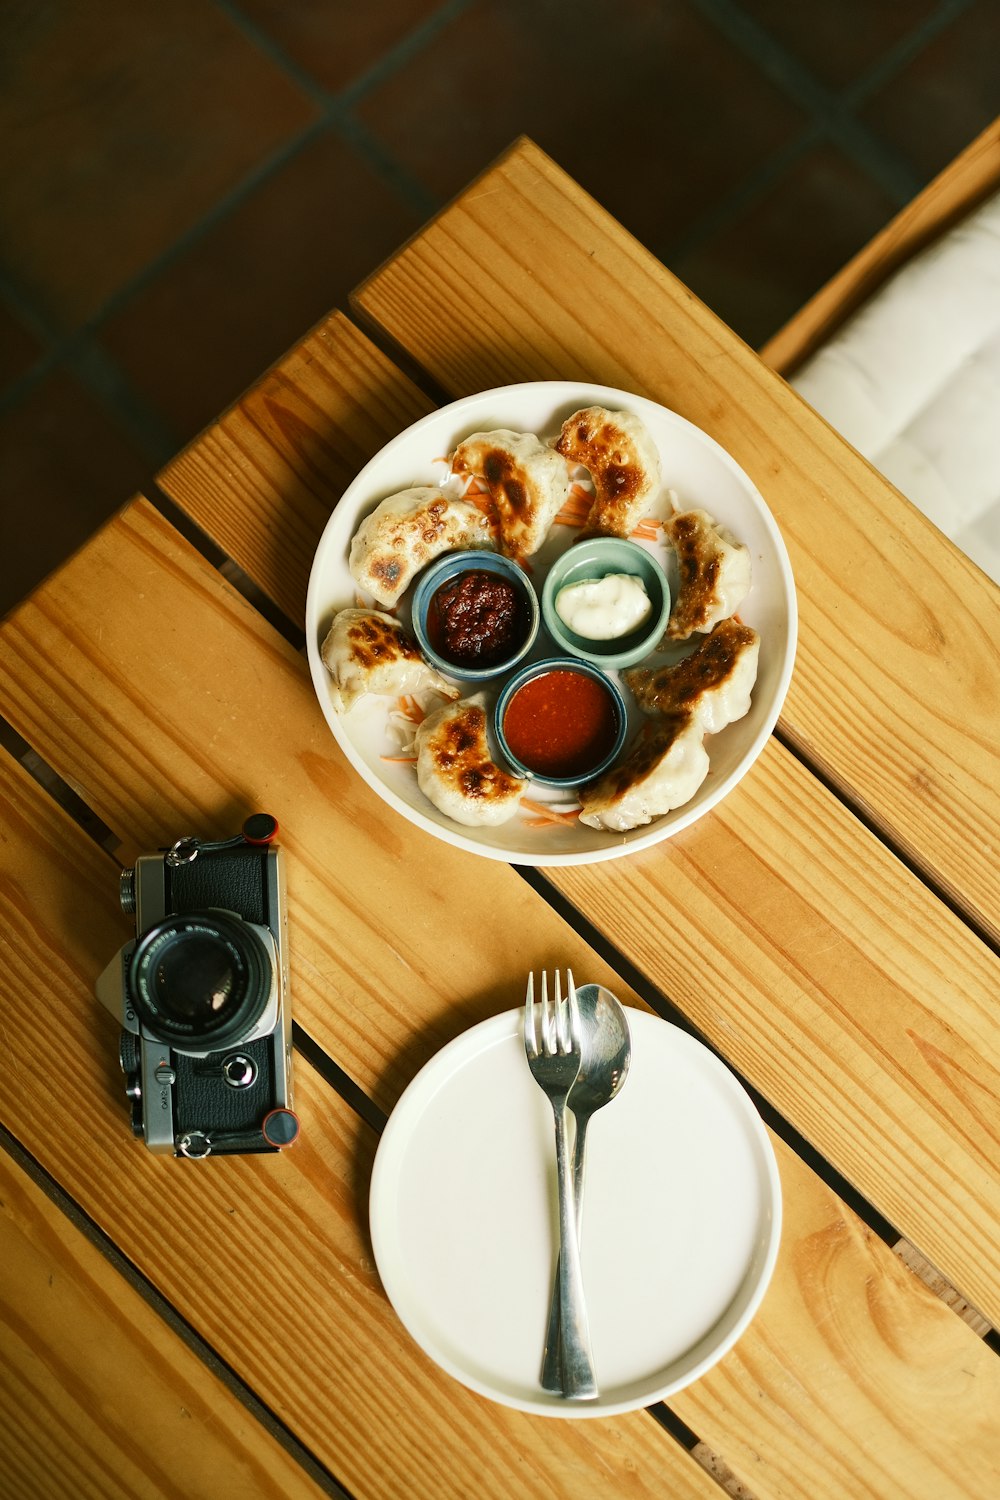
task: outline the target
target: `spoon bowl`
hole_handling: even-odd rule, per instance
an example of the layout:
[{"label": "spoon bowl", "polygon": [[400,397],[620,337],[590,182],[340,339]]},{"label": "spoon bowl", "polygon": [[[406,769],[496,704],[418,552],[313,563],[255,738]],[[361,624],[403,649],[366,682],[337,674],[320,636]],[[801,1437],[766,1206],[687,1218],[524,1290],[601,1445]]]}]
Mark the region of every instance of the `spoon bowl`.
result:
[{"label": "spoon bowl", "polygon": [[581,1115],[588,1117],[614,1099],[624,1083],[628,1072],[631,1054],[631,1039],[626,1012],[613,993],[601,985],[587,984],[577,988],[582,1032],[582,1064],[568,1100],[569,1106],[576,1117],[579,1132]]}]

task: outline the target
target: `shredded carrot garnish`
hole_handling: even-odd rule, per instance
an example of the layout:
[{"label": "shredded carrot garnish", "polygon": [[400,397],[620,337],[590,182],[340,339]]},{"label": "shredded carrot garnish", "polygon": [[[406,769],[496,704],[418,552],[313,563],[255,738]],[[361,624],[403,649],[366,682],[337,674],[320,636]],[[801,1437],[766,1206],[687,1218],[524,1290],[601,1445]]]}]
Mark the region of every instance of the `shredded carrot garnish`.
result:
[{"label": "shredded carrot garnish", "polygon": [[380,760],[385,763],[412,764],[416,763],[417,757],[401,755],[397,756],[381,755]]},{"label": "shredded carrot garnish", "polygon": [[651,541],[656,541],[662,523],[651,518],[645,518],[638,523],[631,533],[631,537]]},{"label": "shredded carrot garnish", "polygon": [[578,820],[579,808],[568,810],[561,810],[551,805],[537,802],[527,797],[522,797],[520,805],[523,810],[534,815],[531,819],[527,820],[527,826],[541,826],[545,824],[555,824],[572,825]]},{"label": "shredded carrot garnish", "polygon": [[590,507],[573,500],[567,500],[554,518],[555,523],[577,527],[583,525],[589,514]]},{"label": "shredded carrot garnish", "polygon": [[574,482],[569,489],[566,500],[555,518],[556,522],[567,525],[581,526],[589,514],[595,499],[594,495],[578,482]]},{"label": "shredded carrot garnish", "polygon": [[426,717],[426,712],[412,695],[403,695],[397,701],[397,708],[400,713],[411,722],[418,724]]}]

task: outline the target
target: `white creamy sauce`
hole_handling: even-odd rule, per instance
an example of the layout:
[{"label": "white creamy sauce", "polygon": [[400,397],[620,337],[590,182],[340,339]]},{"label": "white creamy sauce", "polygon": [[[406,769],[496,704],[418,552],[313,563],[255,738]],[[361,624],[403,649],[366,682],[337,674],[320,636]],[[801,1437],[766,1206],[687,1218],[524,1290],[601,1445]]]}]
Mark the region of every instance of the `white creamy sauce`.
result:
[{"label": "white creamy sauce", "polygon": [[569,629],[582,638],[590,640],[613,640],[628,634],[646,621],[652,612],[652,604],[641,578],[626,574],[610,574],[602,578],[587,580],[563,587],[556,596],[555,606],[558,616]]}]

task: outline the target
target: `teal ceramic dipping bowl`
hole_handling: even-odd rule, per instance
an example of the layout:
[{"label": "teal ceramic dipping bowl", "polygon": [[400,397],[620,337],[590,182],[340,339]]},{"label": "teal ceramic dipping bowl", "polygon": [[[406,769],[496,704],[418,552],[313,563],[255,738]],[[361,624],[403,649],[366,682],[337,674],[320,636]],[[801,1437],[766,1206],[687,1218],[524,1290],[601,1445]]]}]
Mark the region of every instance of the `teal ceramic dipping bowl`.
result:
[{"label": "teal ceramic dipping bowl", "polygon": [[[542,597],[542,615],[546,629],[554,643],[569,654],[608,670],[633,666],[655,649],[664,632],[671,605],[669,585],[662,569],[648,551],[631,541],[610,537],[597,537],[575,543],[555,561],[545,581]],[[561,589],[576,583],[602,578],[610,574],[625,574],[640,578],[653,608],[644,623],[628,634],[607,640],[587,639],[571,631],[556,612],[556,599]]]},{"label": "teal ceramic dipping bowl", "polygon": [[[453,551],[441,555],[419,575],[413,597],[411,619],[413,630],[425,659],[444,674],[463,682],[484,681],[512,671],[527,655],[534,643],[540,625],[540,614],[537,596],[525,573],[514,561],[497,553],[479,549]],[[523,632],[505,656],[488,664],[461,665],[436,650],[430,634],[429,616],[434,595],[439,588],[467,573],[485,573],[509,583],[519,596],[523,612]]]}]

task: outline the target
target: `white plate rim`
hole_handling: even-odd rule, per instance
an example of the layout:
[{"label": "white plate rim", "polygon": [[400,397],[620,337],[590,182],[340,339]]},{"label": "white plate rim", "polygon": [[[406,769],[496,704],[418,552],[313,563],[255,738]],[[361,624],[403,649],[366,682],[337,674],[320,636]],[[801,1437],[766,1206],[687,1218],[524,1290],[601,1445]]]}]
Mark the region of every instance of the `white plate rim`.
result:
[{"label": "white plate rim", "polygon": [[[425,1063],[404,1090],[390,1114],[375,1154],[369,1193],[369,1228],[376,1266],[385,1293],[409,1335],[432,1361],[463,1385],[494,1402],[529,1413],[559,1419],[601,1418],[641,1409],[677,1393],[705,1375],[736,1343],[754,1318],[771,1281],[780,1246],[783,1213],[781,1181],[774,1148],[765,1125],[744,1086],[724,1060],[684,1028],[649,1011],[626,1006],[633,1038],[651,1023],[672,1031],[674,1044],[687,1049],[729,1092],[759,1156],[767,1197],[760,1216],[768,1225],[765,1247],[758,1266],[757,1279],[740,1314],[714,1346],[676,1378],[651,1386],[640,1395],[618,1400],[601,1397],[595,1402],[567,1403],[539,1391],[536,1399],[519,1397],[483,1381],[428,1338],[392,1268],[393,1198],[402,1156],[415,1114],[430,1106],[448,1079],[467,1059],[509,1038],[520,1042],[524,1009],[520,1007],[487,1018],[454,1038]],[[427,1106],[421,1105],[424,1095],[431,1095]]]},{"label": "white plate rim", "polygon": [[[742,467],[718,441],[691,420],[647,396],[598,383],[580,381],[550,380],[512,383],[467,395],[429,412],[389,440],[365,464],[342,494],[327,522],[314,553],[308,585],[305,618],[307,655],[315,696],[332,735],[356,772],[388,806],[431,836],[482,857],[535,867],[562,867],[603,862],[646,849],[683,830],[717,806],[750,769],[765,748],[788,693],[797,648],[798,626],[797,595],[785,541],[761,493]],[[446,826],[399,796],[388,782],[377,781],[329,703],[329,676],[320,654],[320,621],[327,607],[324,562],[340,529],[340,519],[384,463],[428,428],[453,419],[458,424],[464,413],[514,397],[536,392],[550,402],[650,407],[704,446],[744,487],[773,548],[786,612],[786,641],[771,705],[736,767],[688,804],[654,820],[644,831],[634,830],[603,847],[579,851],[516,850],[479,842],[456,823]]]}]

